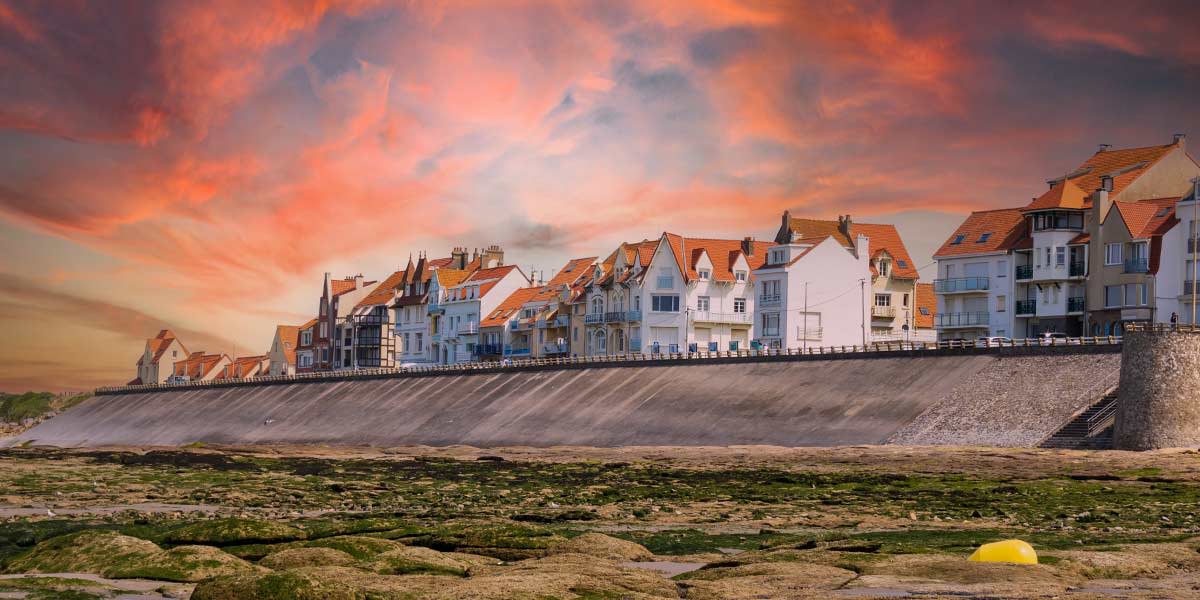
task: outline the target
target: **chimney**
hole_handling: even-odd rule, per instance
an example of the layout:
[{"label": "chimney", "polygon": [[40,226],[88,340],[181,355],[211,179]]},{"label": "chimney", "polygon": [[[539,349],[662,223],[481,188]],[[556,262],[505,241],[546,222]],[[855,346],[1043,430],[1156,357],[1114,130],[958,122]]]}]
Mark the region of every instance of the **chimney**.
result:
[{"label": "chimney", "polygon": [[790,211],[785,210],[782,216],[782,223],[780,231],[775,240],[776,244],[790,244],[793,236],[790,227]]},{"label": "chimney", "polygon": [[1109,193],[1113,192],[1114,186],[1114,178],[1110,175],[1106,175],[1101,177],[1101,189]]},{"label": "chimney", "polygon": [[1176,133],[1173,137],[1173,144],[1181,147],[1185,147],[1186,143],[1186,133]]},{"label": "chimney", "polygon": [[1111,144],[1101,143],[1103,144],[1099,144],[1098,153],[1100,152],[1104,152],[1111,148]]},{"label": "chimney", "polygon": [[499,245],[493,244],[484,249],[481,255],[482,268],[492,268],[504,265],[504,252]]},{"label": "chimney", "polygon": [[363,287],[364,278],[363,274],[359,273],[359,274],[355,275],[354,279],[355,285],[355,289],[359,289]]},{"label": "chimney", "polygon": [[450,267],[456,269],[461,270],[465,269],[467,261],[466,250],[462,247],[456,247],[452,250]]},{"label": "chimney", "polygon": [[753,237],[748,236],[743,239],[742,244],[742,252],[748,257],[753,256],[754,254]]},{"label": "chimney", "polygon": [[853,239],[850,234],[852,223],[851,216],[847,214],[844,217],[839,215],[839,223],[838,227],[840,232],[848,239]]}]

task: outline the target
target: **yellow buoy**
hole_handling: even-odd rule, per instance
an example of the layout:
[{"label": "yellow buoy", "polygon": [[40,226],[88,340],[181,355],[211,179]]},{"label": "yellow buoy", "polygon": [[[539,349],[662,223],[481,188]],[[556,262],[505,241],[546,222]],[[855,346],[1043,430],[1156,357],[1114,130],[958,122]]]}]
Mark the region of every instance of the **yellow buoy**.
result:
[{"label": "yellow buoy", "polygon": [[972,561],[987,562],[999,562],[1029,564],[1037,564],[1038,560],[1036,552],[1031,545],[1023,541],[1014,539],[995,542],[981,545],[968,559]]}]

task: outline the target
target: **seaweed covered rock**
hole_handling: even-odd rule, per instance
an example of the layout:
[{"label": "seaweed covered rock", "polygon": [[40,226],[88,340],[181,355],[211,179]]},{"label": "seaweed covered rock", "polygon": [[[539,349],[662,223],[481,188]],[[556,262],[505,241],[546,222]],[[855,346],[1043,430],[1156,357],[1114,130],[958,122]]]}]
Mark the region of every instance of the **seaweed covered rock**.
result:
[{"label": "seaweed covered rock", "polygon": [[275,570],[280,570],[306,567],[329,566],[349,566],[356,562],[355,558],[346,552],[332,548],[318,547],[301,547],[299,548],[290,548],[270,554],[259,561],[259,565]]},{"label": "seaweed covered rock", "polygon": [[547,556],[553,546],[566,540],[549,529],[539,527],[511,525],[471,524],[458,524],[427,534],[413,537],[406,540],[409,544],[428,547],[440,551],[453,551],[486,556],[511,561]]},{"label": "seaweed covered rock", "polygon": [[143,578],[182,582],[194,582],[218,576],[261,572],[260,568],[215,548],[204,546],[183,546],[165,550],[148,541],[108,531],[91,530],[57,537],[43,542],[9,562],[6,571],[13,573],[33,573],[78,572],[95,574],[110,578]]},{"label": "seaweed covered rock", "polygon": [[355,569],[344,567],[316,567],[292,569],[261,574],[250,574],[212,579],[198,584],[191,596],[191,600],[360,600],[365,597],[367,588],[361,580],[366,574]]},{"label": "seaweed covered rock", "polygon": [[305,542],[299,545],[303,547],[335,549],[346,553],[358,560],[364,560],[403,547],[400,543],[380,538],[361,536],[337,536]]},{"label": "seaweed covered rock", "polygon": [[424,547],[402,547],[380,554],[360,564],[361,568],[375,573],[387,575],[404,575],[418,573],[438,575],[465,576],[472,564],[454,556]]},{"label": "seaweed covered rock", "polygon": [[598,533],[587,533],[570,539],[554,543],[549,546],[550,554],[561,554],[568,553],[581,554],[619,561],[638,561],[649,560],[653,555],[648,549],[639,544]]},{"label": "seaweed covered rock", "polygon": [[165,535],[164,541],[170,544],[200,544],[217,546],[278,543],[306,539],[306,534],[303,530],[285,524],[251,519],[235,518],[224,518],[193,523],[171,531]]}]

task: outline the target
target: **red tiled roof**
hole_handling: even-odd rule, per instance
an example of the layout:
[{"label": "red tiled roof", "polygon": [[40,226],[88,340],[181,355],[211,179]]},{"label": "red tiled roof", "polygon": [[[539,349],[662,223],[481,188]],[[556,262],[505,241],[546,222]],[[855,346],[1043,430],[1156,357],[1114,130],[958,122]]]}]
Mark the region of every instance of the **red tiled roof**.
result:
[{"label": "red tiled roof", "polygon": [[288,364],[294,365],[296,362],[296,350],[298,341],[300,326],[278,325],[276,336],[282,345],[285,358]]},{"label": "red tiled roof", "polygon": [[349,280],[343,280],[331,280],[330,286],[332,295],[337,296],[352,291],[356,288],[356,283],[353,279]]},{"label": "red tiled roof", "polygon": [[[972,212],[967,218],[933,255],[934,259],[963,255],[1011,250],[1019,247],[1028,238],[1026,219],[1019,208],[993,210]],[[982,242],[984,234],[988,234],[986,240]]]},{"label": "red tiled roof", "polygon": [[[798,218],[790,218],[789,229],[802,239],[832,237],[846,248],[853,248],[858,235],[863,235],[869,238],[869,247],[872,259],[885,252],[894,259],[891,277],[899,279],[917,279],[918,275],[916,268],[899,234],[894,225],[882,224],[857,223],[851,222],[848,235],[842,231],[838,221]],[[872,265],[873,275],[876,268]]]},{"label": "red tiled roof", "polygon": [[1090,242],[1090,234],[1086,232],[1079,234],[1067,242],[1069,245],[1073,245],[1086,244]]},{"label": "red tiled roof", "polygon": [[486,269],[480,269],[473,272],[469,275],[463,283],[470,283],[475,282],[479,283],[479,292],[476,298],[483,298],[496,284],[501,279],[517,268],[517,265],[505,265]]},{"label": "red tiled roof", "polygon": [[222,354],[207,355],[202,352],[193,352],[185,360],[174,362],[174,375],[185,375],[194,380],[202,379],[210,373],[226,356]]},{"label": "red tiled roof", "polygon": [[750,241],[752,254],[747,256],[743,251],[743,241],[699,238],[688,238],[667,232],[662,235],[672,251],[677,264],[686,280],[696,279],[698,275],[696,265],[701,255],[707,255],[712,265],[711,279],[715,281],[735,281],[734,267],[738,256],[745,256],[749,272],[759,268],[767,261],[767,249],[773,244],[766,242]]},{"label": "red tiled roof", "polygon": [[916,311],[913,315],[915,328],[931,329],[934,325],[934,316],[936,313],[936,296],[932,283],[916,283],[915,304]]},{"label": "red tiled roof", "polygon": [[[1052,188],[1025,208],[1031,210],[1050,208],[1091,208],[1091,194],[1101,186],[1103,176],[1113,176],[1113,189],[1110,196],[1115,197],[1162,158],[1180,146],[1178,141],[1170,144],[1145,147],[1098,151],[1075,170],[1056,180]],[[1064,181],[1070,182],[1075,189],[1060,184]],[[1056,205],[1055,195],[1062,197]]]},{"label": "red tiled roof", "polygon": [[480,327],[502,326],[515,314],[519,311],[520,307],[527,302],[544,288],[538,287],[524,287],[516,290],[504,300],[484,319],[480,321]]},{"label": "red tiled roof", "polygon": [[1180,197],[1142,200],[1135,202],[1117,201],[1113,203],[1115,209],[1118,210],[1132,238],[1137,239],[1144,239],[1164,234],[1181,221],[1175,216],[1175,207]]},{"label": "red tiled roof", "polygon": [[297,328],[302,331],[309,329],[315,326],[318,322],[318,318],[314,318],[301,325]]},{"label": "red tiled roof", "polygon": [[406,271],[402,270],[393,273],[356,304],[356,308],[361,307],[387,304],[393,300],[396,291],[401,288],[404,282]]},{"label": "red tiled roof", "polygon": [[563,285],[573,285],[582,277],[586,276],[590,267],[598,259],[594,257],[572,259],[545,284],[549,287],[555,287]]},{"label": "red tiled roof", "polygon": [[1089,194],[1085,192],[1072,180],[1055,183],[1048,191],[1025,207],[1022,211],[1027,212],[1057,208],[1076,209],[1083,209],[1089,202]]},{"label": "red tiled roof", "polygon": [[261,374],[259,367],[267,360],[267,356],[250,356],[248,357],[239,357],[235,359],[229,364],[227,364],[217,379],[239,379],[248,377],[257,374]]},{"label": "red tiled roof", "polygon": [[[178,340],[173,332],[168,329],[163,329],[153,338],[147,340],[147,347],[152,353],[151,363],[158,363],[160,359],[165,353],[170,346],[172,342]],[[138,366],[144,364],[144,354],[137,362]],[[184,353],[187,353],[185,346]]]}]

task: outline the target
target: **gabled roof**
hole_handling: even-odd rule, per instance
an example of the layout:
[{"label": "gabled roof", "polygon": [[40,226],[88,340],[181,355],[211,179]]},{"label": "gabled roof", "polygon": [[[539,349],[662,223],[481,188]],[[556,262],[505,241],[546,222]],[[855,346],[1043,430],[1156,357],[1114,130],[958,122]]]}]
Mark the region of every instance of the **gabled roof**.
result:
[{"label": "gabled roof", "polygon": [[318,318],[314,318],[297,327],[302,331],[315,327],[318,322]]},{"label": "gabled roof", "polygon": [[772,263],[768,261],[763,264],[759,269],[785,268],[791,266],[797,262],[826,240],[831,239],[832,236],[828,236],[819,239],[813,238],[806,238],[804,243],[808,245],[795,254],[786,263]]},{"label": "gabled roof", "polygon": [[527,302],[544,288],[538,287],[524,287],[516,290],[504,300],[485,318],[480,321],[480,327],[491,327],[504,325],[514,315],[519,311],[521,306]]},{"label": "gabled roof", "polygon": [[433,272],[440,287],[444,288],[456,286],[460,284],[468,278],[472,273],[468,271],[464,270],[445,268],[439,268]]},{"label": "gabled roof", "polygon": [[386,304],[392,301],[397,290],[401,289],[404,283],[407,271],[401,270],[393,273],[356,304],[356,308],[361,307],[373,306]]},{"label": "gabled roof", "polygon": [[1012,250],[1019,247],[1028,236],[1026,219],[1019,208],[973,211],[966,219],[933,255],[934,259],[965,255]]},{"label": "gabled roof", "polygon": [[583,277],[587,276],[590,266],[595,263],[598,257],[588,257],[586,258],[578,258],[569,260],[564,267],[555,274],[546,284],[549,287],[555,287],[563,285],[573,285]]},{"label": "gabled roof", "polygon": [[[147,340],[146,345],[146,349],[152,354],[151,363],[158,363],[160,359],[173,342],[178,339],[170,329],[163,329],[153,338]],[[136,364],[140,365],[144,364],[145,352],[138,360]],[[184,353],[187,353],[185,346]]]},{"label": "gabled roof", "polygon": [[1181,221],[1175,216],[1175,207],[1180,197],[1143,200],[1135,202],[1115,201],[1112,208],[1119,212],[1124,223],[1133,239],[1146,239],[1164,234]]},{"label": "gabled roof", "polygon": [[286,362],[289,364],[295,364],[296,360],[296,349],[297,349],[300,326],[278,325],[277,327],[276,336],[279,340],[282,347]]},{"label": "gabled roof", "polygon": [[1085,193],[1073,180],[1067,180],[1062,182],[1055,183],[1047,192],[1023,208],[1023,212],[1028,212],[1058,208],[1071,209],[1083,209],[1089,202],[1089,194]]},{"label": "gabled roof", "polygon": [[340,280],[331,280],[330,285],[330,289],[332,296],[338,296],[342,294],[347,293],[356,289],[356,283],[353,279],[349,280],[342,279]]},{"label": "gabled roof", "polygon": [[930,329],[934,327],[934,316],[936,313],[936,296],[932,283],[917,283],[915,294],[915,312],[913,313],[914,327],[924,329]]},{"label": "gabled roof", "polygon": [[[1110,194],[1115,197],[1162,158],[1174,150],[1182,148],[1181,140],[1169,144],[1135,148],[1102,150],[1095,153],[1075,170],[1051,181],[1052,188],[1024,208],[1028,211],[1053,208],[1091,208],[1091,193],[1099,189],[1105,176],[1113,176],[1113,188]],[[1071,185],[1064,186],[1064,181]]]},{"label": "gabled roof", "polygon": [[[869,248],[873,259],[885,252],[893,258],[891,277],[899,279],[918,279],[918,272],[895,226],[887,224],[850,223],[848,234],[843,229],[838,221],[801,218],[789,218],[789,230],[802,239],[831,237],[846,248],[854,248],[858,235],[863,235],[869,238]],[[874,264],[871,271],[876,274]]]},{"label": "gabled roof", "polygon": [[217,377],[221,379],[245,378],[255,374],[258,369],[262,366],[267,357],[261,355],[259,356],[239,357],[233,360],[230,364],[226,365],[222,373]]},{"label": "gabled roof", "polygon": [[205,354],[202,352],[193,352],[185,359],[174,363],[174,375],[185,375],[193,379],[202,379],[212,372],[221,361],[228,359],[227,355],[221,354]]},{"label": "gabled roof", "polygon": [[480,269],[471,273],[460,285],[470,284],[475,283],[479,285],[479,289],[478,298],[482,298],[503,278],[516,269],[520,273],[516,265],[505,265],[486,269]]}]

